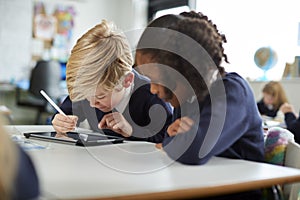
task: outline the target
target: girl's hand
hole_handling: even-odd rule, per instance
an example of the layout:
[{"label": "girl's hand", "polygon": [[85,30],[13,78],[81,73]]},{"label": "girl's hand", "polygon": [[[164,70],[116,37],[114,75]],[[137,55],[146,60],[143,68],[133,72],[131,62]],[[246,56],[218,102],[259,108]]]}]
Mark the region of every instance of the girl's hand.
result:
[{"label": "girl's hand", "polygon": [[162,144],[163,143],[156,143],[155,146],[157,149],[163,149]]},{"label": "girl's hand", "polygon": [[294,110],[292,105],[287,103],[284,103],[282,106],[281,104],[280,111],[284,113],[284,114],[290,112],[294,113]]},{"label": "girl's hand", "polygon": [[117,112],[113,112],[113,113],[106,114],[99,123],[98,126],[101,129],[109,129],[115,132],[120,134],[125,137],[129,137],[131,136],[133,131],[132,128],[132,127],[123,116],[121,113]]},{"label": "girl's hand", "polygon": [[53,128],[54,128],[56,132],[61,133],[65,133],[70,131],[74,131],[75,130],[78,119],[78,117],[74,115],[71,115],[65,116],[61,114],[56,114],[53,119],[52,122]]},{"label": "girl's hand", "polygon": [[189,131],[194,124],[194,121],[188,117],[183,117],[176,120],[168,127],[167,132],[169,136],[175,136],[175,135],[183,133]]}]

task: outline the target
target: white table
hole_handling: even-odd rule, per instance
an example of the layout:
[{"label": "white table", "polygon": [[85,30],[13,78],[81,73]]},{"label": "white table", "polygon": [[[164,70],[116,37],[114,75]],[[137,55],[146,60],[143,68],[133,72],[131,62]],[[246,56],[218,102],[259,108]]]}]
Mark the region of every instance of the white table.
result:
[{"label": "white table", "polygon": [[[63,199],[91,199],[95,198],[100,199],[110,198],[129,199],[150,199],[161,198],[168,199],[210,196],[212,195],[229,193],[268,187],[275,184],[280,184],[296,182],[300,181],[300,170],[296,169],[272,165],[241,160],[236,160],[214,157],[207,164],[200,166],[190,166],[180,164],[169,159],[164,152],[155,148],[154,144],[143,142],[127,142],[123,144],[100,146],[88,148],[35,140],[30,140],[35,143],[43,145],[47,147],[46,149],[28,151],[33,160],[38,172],[41,184],[43,195],[48,198]],[[25,131],[47,131],[52,130],[52,126],[8,126],[9,133],[18,134]]]}]

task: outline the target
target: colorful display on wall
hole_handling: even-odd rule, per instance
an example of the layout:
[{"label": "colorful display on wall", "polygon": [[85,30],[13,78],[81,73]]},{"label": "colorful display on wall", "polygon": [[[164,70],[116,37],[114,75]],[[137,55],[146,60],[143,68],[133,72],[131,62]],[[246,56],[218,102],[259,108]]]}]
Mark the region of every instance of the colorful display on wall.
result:
[{"label": "colorful display on wall", "polygon": [[55,59],[64,62],[67,60],[70,48],[70,44],[72,36],[72,32],[74,27],[74,18],[76,13],[73,6],[55,4],[50,2],[47,3],[43,2],[34,2],[33,28],[33,40],[34,38],[33,57],[35,59],[41,59],[39,58],[48,59]]}]

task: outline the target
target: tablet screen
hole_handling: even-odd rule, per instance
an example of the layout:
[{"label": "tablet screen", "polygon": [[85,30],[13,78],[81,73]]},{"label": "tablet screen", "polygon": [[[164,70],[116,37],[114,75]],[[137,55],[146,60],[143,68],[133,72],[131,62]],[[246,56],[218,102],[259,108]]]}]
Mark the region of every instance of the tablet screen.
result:
[{"label": "tablet screen", "polygon": [[100,134],[94,134],[96,133],[90,134],[86,133],[70,132],[64,134],[53,132],[28,132],[23,135],[27,138],[33,138],[46,140],[73,144],[80,146],[90,146],[107,144],[118,143],[123,142],[124,139],[119,137],[103,135],[99,133]]}]

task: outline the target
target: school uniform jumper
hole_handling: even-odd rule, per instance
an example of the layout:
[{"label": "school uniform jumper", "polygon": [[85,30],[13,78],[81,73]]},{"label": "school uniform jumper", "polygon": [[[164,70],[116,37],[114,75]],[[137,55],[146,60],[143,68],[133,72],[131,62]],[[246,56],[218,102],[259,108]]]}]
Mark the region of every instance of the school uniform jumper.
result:
[{"label": "school uniform jumper", "polygon": [[295,141],[299,144],[300,144],[300,117],[296,118],[296,117],[293,113],[289,112],[290,113],[285,113],[285,122],[288,130],[294,134]]},{"label": "school uniform jumper", "polygon": [[257,101],[257,106],[259,111],[261,115],[265,115],[270,117],[275,118],[279,109],[272,109],[268,108],[268,107],[263,101],[263,99],[261,99],[258,103]]},{"label": "school uniform jumper", "polygon": [[[136,140],[147,141],[157,143],[161,143],[164,137],[166,130],[172,119],[172,111],[171,106],[167,103],[163,102],[157,95],[153,95],[150,91],[150,83],[148,78],[139,74],[138,72],[133,69],[134,76],[135,74],[133,92],[127,105],[123,113],[124,118],[130,123],[133,128],[133,135],[126,139],[132,140]],[[106,113],[96,108],[91,107],[89,101],[85,99],[81,101],[76,102],[72,102],[68,96],[64,101],[60,107],[67,115],[74,115],[78,116],[78,124],[86,119],[88,122],[92,130],[99,132],[104,131],[105,134],[122,137],[121,135],[109,130],[101,130],[98,128],[98,124]]]},{"label": "school uniform jumper", "polygon": [[[166,136],[163,142],[163,149],[171,158],[183,164],[198,165],[204,164],[213,156],[217,156],[230,158],[250,160],[253,161],[264,162],[264,144],[262,122],[252,91],[246,81],[241,78],[237,73],[227,73],[223,80],[217,80],[211,87],[210,95],[203,102],[199,103],[196,98],[194,101],[187,102],[179,108],[174,109],[173,115],[174,119],[187,116],[199,122],[193,126],[189,132],[176,135],[172,137]],[[204,200],[238,200],[243,199],[248,200],[257,199],[261,199],[262,195],[261,189],[207,198],[200,198]],[[222,95],[222,87],[226,95]],[[197,110],[198,104],[200,113]]]},{"label": "school uniform jumper", "polygon": [[[183,117],[182,113],[187,113],[187,116],[197,121],[198,118],[198,124],[194,125],[189,132],[181,134],[171,137],[167,135],[163,142],[164,149],[171,158],[181,163],[185,164],[200,165],[205,163],[213,156],[217,156],[263,162],[264,160],[264,144],[262,122],[252,91],[247,82],[236,73],[227,73],[222,79],[214,82],[211,88],[210,93],[200,105],[196,99],[192,102],[187,102],[179,108],[175,108],[173,114],[173,119]],[[222,87],[226,95],[221,95]],[[200,114],[197,110],[199,104]]]},{"label": "school uniform jumper", "polygon": [[38,199],[40,192],[39,182],[36,171],[31,159],[27,154],[22,148],[18,146],[18,159],[19,157],[18,164],[17,173],[15,178],[15,182],[13,190],[13,194],[12,199],[17,200],[21,199],[23,200],[27,200]]}]

